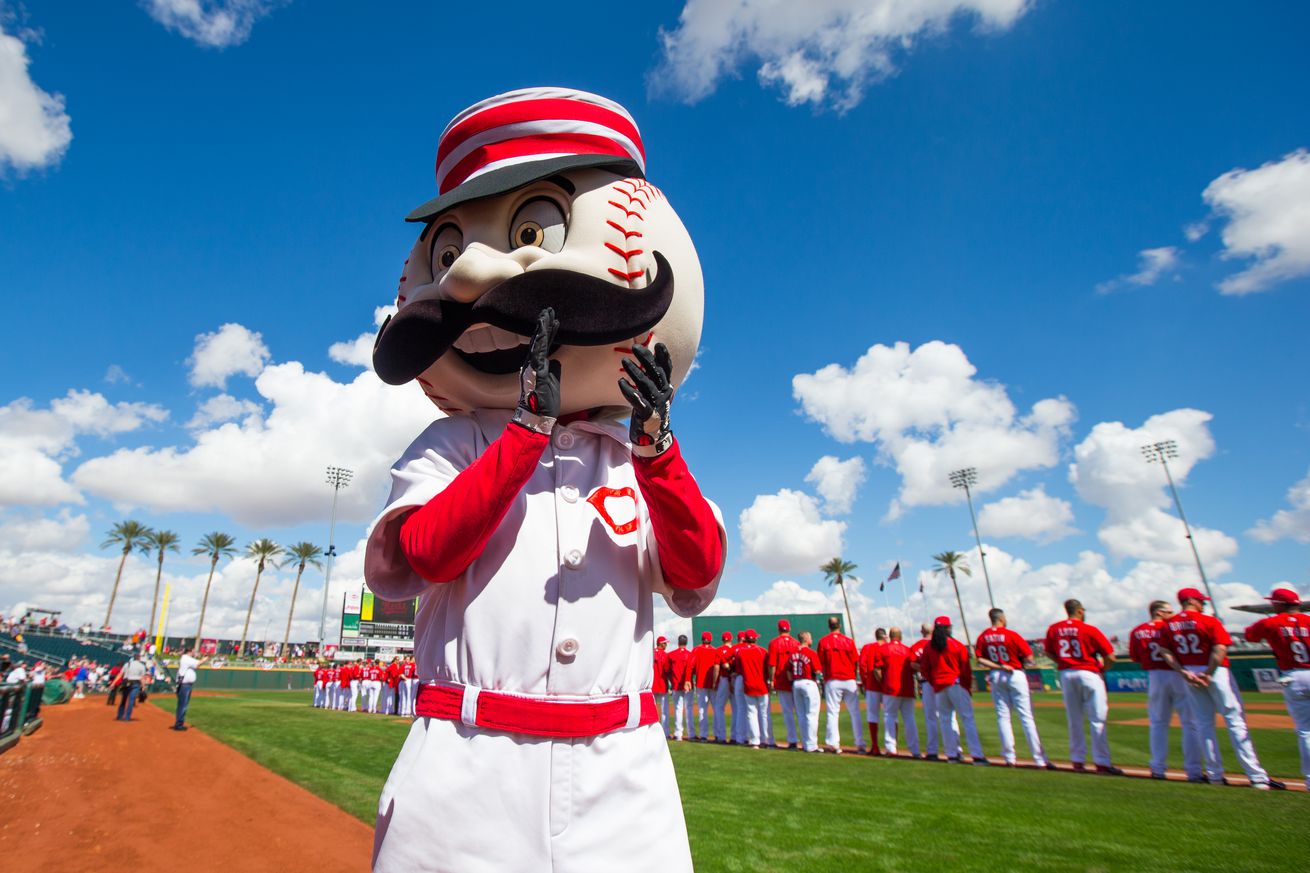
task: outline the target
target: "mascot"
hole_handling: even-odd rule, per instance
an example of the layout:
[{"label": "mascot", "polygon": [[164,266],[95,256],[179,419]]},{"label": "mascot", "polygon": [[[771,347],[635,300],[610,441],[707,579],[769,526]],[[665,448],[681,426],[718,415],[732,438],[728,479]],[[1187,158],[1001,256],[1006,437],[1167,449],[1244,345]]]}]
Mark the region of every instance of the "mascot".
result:
[{"label": "mascot", "polygon": [[376,373],[389,384],[415,383],[447,415],[431,424],[394,466],[391,498],[368,534],[365,574],[370,590],[383,599],[420,598],[416,617],[417,717],[380,796],[374,851],[375,871],[687,871],[692,867],[678,789],[651,691],[653,596],[659,594],[680,617],[700,614],[714,597],[726,554],[720,511],[700,494],[670,427],[670,404],[697,350],[704,308],[699,260],[687,232],[661,192],[645,180],[645,151],[632,116],[612,100],[569,89],[538,87],[492,97],[458,114],[441,135],[436,161],[437,197],[407,216],[425,225],[404,267],[395,313],[378,333],[374,354]]}]

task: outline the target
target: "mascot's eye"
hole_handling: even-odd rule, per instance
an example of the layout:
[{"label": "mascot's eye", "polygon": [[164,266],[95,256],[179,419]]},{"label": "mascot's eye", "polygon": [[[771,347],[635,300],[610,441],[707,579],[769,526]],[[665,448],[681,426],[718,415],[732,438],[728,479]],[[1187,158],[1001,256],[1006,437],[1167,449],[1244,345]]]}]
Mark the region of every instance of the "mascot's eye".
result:
[{"label": "mascot's eye", "polygon": [[438,229],[434,237],[432,250],[433,254],[433,270],[434,276],[448,269],[460,255],[462,251],[462,234],[459,229],[452,224],[447,224]]},{"label": "mascot's eye", "polygon": [[526,246],[535,246],[553,253],[562,250],[566,233],[566,224],[563,210],[552,200],[545,198],[538,198],[529,201],[519,208],[511,222],[509,243],[511,250]]}]

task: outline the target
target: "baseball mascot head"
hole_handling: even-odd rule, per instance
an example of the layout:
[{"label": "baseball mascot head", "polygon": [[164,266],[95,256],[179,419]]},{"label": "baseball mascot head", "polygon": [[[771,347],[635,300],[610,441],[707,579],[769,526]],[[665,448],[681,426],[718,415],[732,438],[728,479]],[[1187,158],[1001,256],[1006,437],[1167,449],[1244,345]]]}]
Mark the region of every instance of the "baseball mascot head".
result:
[{"label": "baseball mascot head", "polygon": [[436,406],[453,415],[479,408],[513,409],[533,390],[531,368],[519,374],[530,353],[546,366],[539,372],[555,416],[614,407],[620,411],[662,398],[643,395],[644,377],[670,392],[686,376],[699,342],[704,290],[698,258],[687,232],[662,193],[645,179],[645,151],[634,120],[619,104],[591,93],[559,88],[531,88],[511,92],[479,102],[456,116],[441,134],[436,161],[437,197],[411,212],[407,220],[425,225],[405,264],[396,301],[399,311],[381,327],[374,350],[375,369],[384,381],[398,385],[415,379]]}]

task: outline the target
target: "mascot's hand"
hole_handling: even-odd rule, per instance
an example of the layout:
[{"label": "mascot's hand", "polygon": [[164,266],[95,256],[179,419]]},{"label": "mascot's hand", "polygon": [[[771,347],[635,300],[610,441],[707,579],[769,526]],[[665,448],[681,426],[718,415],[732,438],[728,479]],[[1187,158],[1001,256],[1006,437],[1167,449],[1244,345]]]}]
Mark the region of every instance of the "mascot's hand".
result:
[{"label": "mascot's hand", "polygon": [[560,387],[561,365],[548,357],[560,324],[551,307],[540,311],[536,328],[531,341],[527,359],[520,373],[521,395],[513,421],[538,433],[549,434],[559,414],[561,398]]},{"label": "mascot's hand", "polygon": [[672,364],[667,347],[662,343],[656,343],[654,353],[642,344],[633,343],[633,358],[622,359],[622,365],[629,378],[619,380],[619,388],[633,409],[630,425],[630,436],[633,454],[643,457],[655,457],[666,451],[672,444],[673,439],[670,429],[670,406],[674,391],[671,384]]}]

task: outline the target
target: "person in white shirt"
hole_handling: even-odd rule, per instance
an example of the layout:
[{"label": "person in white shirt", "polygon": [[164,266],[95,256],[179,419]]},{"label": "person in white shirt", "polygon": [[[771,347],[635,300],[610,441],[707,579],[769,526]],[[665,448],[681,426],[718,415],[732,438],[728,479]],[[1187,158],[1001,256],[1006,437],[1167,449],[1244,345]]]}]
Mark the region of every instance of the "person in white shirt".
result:
[{"label": "person in white shirt", "polygon": [[202,662],[196,658],[194,650],[188,649],[183,651],[179,659],[177,670],[177,685],[176,689],[177,701],[175,722],[171,729],[177,731],[183,731],[187,730],[185,719],[193,687],[197,677],[197,669]]}]

